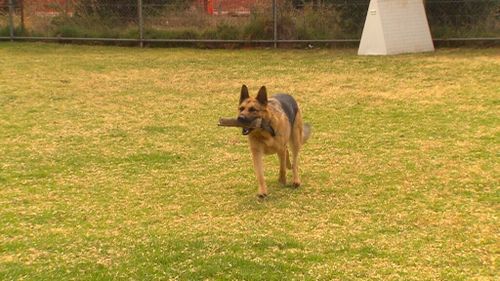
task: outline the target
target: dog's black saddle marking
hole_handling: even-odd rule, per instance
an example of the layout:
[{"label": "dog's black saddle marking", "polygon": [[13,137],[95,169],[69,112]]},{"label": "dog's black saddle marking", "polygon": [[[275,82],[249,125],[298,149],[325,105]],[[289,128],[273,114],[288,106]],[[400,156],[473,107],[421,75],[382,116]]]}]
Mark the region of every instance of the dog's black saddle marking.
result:
[{"label": "dog's black saddle marking", "polygon": [[277,100],[278,100],[289,121],[291,126],[293,126],[298,110],[298,106],[297,103],[293,97],[287,94],[277,94],[271,97]]}]

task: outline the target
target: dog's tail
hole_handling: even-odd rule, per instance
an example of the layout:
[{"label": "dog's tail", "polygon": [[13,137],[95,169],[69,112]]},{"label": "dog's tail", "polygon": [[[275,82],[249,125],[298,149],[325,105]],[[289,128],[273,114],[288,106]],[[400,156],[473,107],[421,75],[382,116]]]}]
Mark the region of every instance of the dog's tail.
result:
[{"label": "dog's tail", "polygon": [[305,123],[303,126],[303,138],[302,142],[303,144],[307,142],[307,141],[310,137],[312,133],[312,127],[309,123]]}]

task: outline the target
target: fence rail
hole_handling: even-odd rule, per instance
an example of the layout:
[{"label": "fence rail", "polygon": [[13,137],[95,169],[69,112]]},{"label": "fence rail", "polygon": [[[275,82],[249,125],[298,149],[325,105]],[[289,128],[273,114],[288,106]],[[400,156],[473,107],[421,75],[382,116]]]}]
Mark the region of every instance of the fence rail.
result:
[{"label": "fence rail", "polygon": [[[341,43],[354,44],[359,42],[370,0],[0,0],[0,40],[32,40],[112,42],[143,45],[155,43],[213,45],[236,45],[259,44],[278,46],[278,44],[322,44]],[[473,41],[487,41],[500,42],[500,0],[426,0],[425,5],[431,32],[436,42]]]}]

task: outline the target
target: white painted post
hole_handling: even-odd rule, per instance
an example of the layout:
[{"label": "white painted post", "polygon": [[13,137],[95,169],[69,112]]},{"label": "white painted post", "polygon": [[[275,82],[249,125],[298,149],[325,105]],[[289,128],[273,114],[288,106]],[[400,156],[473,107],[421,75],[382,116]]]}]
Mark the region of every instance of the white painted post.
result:
[{"label": "white painted post", "polygon": [[366,19],[358,52],[359,55],[388,55],[405,53],[435,51],[427,20],[423,0],[371,0]]}]

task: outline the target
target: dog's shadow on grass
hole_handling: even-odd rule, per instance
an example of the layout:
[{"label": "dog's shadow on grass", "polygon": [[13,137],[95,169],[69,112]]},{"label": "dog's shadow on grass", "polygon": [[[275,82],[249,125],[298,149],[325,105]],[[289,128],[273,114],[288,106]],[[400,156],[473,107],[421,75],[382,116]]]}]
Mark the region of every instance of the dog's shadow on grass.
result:
[{"label": "dog's shadow on grass", "polygon": [[[294,197],[299,196],[302,192],[302,187],[293,187],[291,183],[286,185],[282,185],[277,181],[268,182],[268,196],[261,198],[257,195],[255,186],[253,186],[254,190],[249,187],[246,192],[237,192],[241,194],[240,207],[244,209],[255,210],[261,209],[264,207],[271,207],[278,208],[288,206],[288,204]],[[248,190],[252,190],[254,192],[249,192]]]}]

